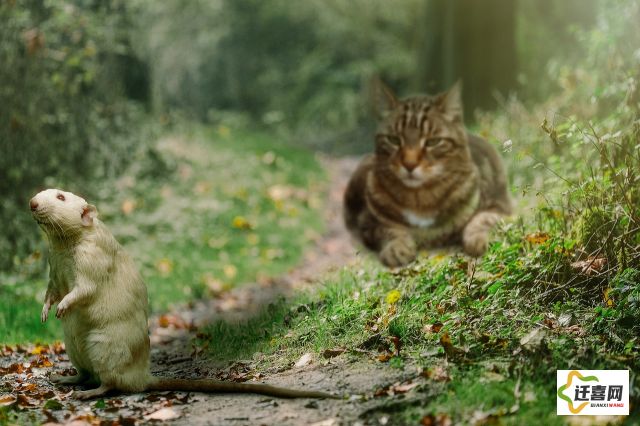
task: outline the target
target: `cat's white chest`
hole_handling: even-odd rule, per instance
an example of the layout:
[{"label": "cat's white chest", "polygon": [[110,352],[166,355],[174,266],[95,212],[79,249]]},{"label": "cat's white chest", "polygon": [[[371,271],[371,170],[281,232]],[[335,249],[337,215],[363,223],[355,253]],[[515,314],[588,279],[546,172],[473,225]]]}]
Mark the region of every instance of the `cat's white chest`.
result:
[{"label": "cat's white chest", "polygon": [[422,228],[428,228],[432,226],[435,222],[435,218],[431,216],[421,215],[409,210],[404,210],[403,215],[406,221],[412,226]]}]

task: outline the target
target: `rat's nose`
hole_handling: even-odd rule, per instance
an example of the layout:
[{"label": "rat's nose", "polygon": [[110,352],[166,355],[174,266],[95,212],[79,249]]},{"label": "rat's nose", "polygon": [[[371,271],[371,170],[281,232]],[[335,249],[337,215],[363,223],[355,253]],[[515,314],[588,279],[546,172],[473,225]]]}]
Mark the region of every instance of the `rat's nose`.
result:
[{"label": "rat's nose", "polygon": [[38,206],[38,202],[34,199],[36,198],[32,198],[30,201],[29,205],[31,210],[34,211],[36,210]]}]

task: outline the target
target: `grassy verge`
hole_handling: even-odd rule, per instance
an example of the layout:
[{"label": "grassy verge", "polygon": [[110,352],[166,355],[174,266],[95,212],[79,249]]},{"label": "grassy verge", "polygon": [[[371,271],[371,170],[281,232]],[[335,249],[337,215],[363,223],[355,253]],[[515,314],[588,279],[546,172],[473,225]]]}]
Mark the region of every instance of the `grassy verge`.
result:
[{"label": "grassy verge", "polygon": [[[422,258],[411,267],[392,273],[365,259],[360,267],[344,270],[328,278],[317,291],[302,296],[291,305],[283,303],[270,307],[259,317],[240,325],[215,324],[205,333],[216,358],[243,359],[255,352],[259,368],[276,368],[290,365],[304,352],[321,354],[328,350],[345,351],[341,356],[361,361],[386,363],[390,368],[419,368],[427,379],[422,386],[425,396],[419,407],[408,405],[397,414],[408,424],[414,424],[425,416],[445,416],[456,422],[468,422],[475,418],[500,419],[507,424],[559,424],[555,413],[556,369],[638,369],[638,342],[630,316],[637,319],[640,314],[629,303],[638,291],[629,289],[629,284],[640,272],[630,269],[606,284],[612,298],[604,299],[602,284],[586,276],[574,287],[563,289],[561,282],[544,281],[541,269],[547,264],[567,261],[555,239],[531,242],[531,234],[519,235],[505,231],[506,237],[492,246],[490,253],[474,266],[468,259],[454,255],[434,255]],[[586,287],[590,288],[590,297],[580,297]],[[433,388],[439,389],[438,396],[433,398]]]},{"label": "grassy verge", "polygon": [[[282,143],[267,135],[237,132],[222,126],[215,129],[180,127],[160,140],[153,148],[140,154],[129,171],[114,182],[102,183],[95,192],[100,195],[95,202],[101,217],[140,266],[147,283],[152,310],[161,312],[171,305],[213,295],[230,287],[278,275],[297,263],[305,246],[321,232],[322,224],[318,210],[324,183],[323,172],[309,151]],[[7,331],[1,339],[2,344],[30,341],[48,341],[61,336],[57,320],[41,325],[38,319],[47,278],[41,272],[42,256],[37,253],[23,263],[23,276],[4,277],[0,292],[0,328]]]},{"label": "grassy verge", "polygon": [[[477,262],[453,253],[432,254],[399,271],[392,272],[365,258],[360,265],[322,279],[317,289],[291,302],[273,306],[260,317],[243,324],[210,326],[203,338],[216,342],[225,339],[227,346],[208,345],[215,357],[238,358],[253,354],[259,369],[289,366],[304,352],[314,352],[319,359],[327,352],[365,362],[383,362],[391,368],[418,368],[422,377],[413,403],[398,403],[392,408],[401,425],[423,421],[427,424],[498,422],[509,424],[554,424],[564,422],[555,415],[556,369],[639,369],[640,279],[640,197],[637,174],[640,169],[638,111],[621,102],[615,114],[581,121],[575,117],[547,121],[521,108],[488,118],[478,129],[508,134],[515,122],[529,129],[528,143],[505,153],[512,172],[518,174],[515,192],[523,194],[519,217],[500,226],[488,253]],[[638,418],[640,381],[631,373],[631,425]],[[520,159],[526,164],[546,158],[532,165],[533,171],[517,168]]]}]

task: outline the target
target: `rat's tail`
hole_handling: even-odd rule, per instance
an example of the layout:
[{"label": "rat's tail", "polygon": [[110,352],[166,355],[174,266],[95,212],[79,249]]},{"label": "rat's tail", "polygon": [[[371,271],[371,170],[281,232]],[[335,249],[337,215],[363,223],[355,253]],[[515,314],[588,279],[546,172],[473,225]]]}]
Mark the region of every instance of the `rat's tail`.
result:
[{"label": "rat's tail", "polygon": [[153,377],[151,383],[147,386],[147,390],[165,391],[183,391],[213,393],[253,393],[282,398],[322,398],[341,399],[338,396],[318,391],[311,391],[291,389],[262,384],[250,383],[241,383],[215,380],[211,379],[178,379],[162,377]]}]

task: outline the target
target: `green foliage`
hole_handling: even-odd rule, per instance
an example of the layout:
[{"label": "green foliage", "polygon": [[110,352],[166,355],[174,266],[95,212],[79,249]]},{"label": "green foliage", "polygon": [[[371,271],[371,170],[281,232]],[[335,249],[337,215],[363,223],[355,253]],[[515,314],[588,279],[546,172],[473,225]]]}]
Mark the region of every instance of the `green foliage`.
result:
[{"label": "green foliage", "polygon": [[[504,143],[504,154],[519,198],[521,218],[506,223],[496,232],[489,252],[476,264],[460,257],[434,253],[400,271],[390,272],[368,260],[328,277],[324,286],[305,296],[301,305],[290,310],[287,321],[270,330],[268,343],[258,347],[271,365],[287,364],[302,352],[344,347],[349,357],[389,363],[392,368],[413,363],[430,367],[442,361],[453,379],[435,399],[424,397],[424,407],[399,409],[408,423],[415,423],[425,415],[450,414],[454,423],[465,422],[477,415],[508,424],[557,421],[554,411],[555,368],[621,368],[637,371],[640,346],[638,339],[640,259],[639,135],[640,85],[637,23],[640,19],[640,6],[635,2],[605,2],[594,30],[574,33],[585,55],[578,61],[557,62],[555,81],[560,92],[539,105],[528,107],[514,98],[506,103],[504,112],[481,114],[477,130],[495,142]],[[379,357],[394,350],[394,338],[402,342],[400,357]]]},{"label": "green foliage", "polygon": [[[154,312],[165,311],[172,305],[206,297],[223,297],[228,290],[243,283],[267,280],[282,273],[299,261],[306,245],[323,229],[318,211],[323,191],[323,173],[311,152],[279,142],[268,136],[221,127],[214,131],[196,126],[176,125],[174,131],[164,136],[155,148],[134,156],[131,165],[116,181],[108,180],[93,184],[97,195],[91,201],[97,206],[101,218],[136,261],[147,284],[151,306]],[[6,274],[0,287],[0,328],[7,330],[0,343],[18,343],[35,340],[50,341],[62,338],[59,322],[52,315],[44,326],[39,320],[47,280],[44,271],[44,257],[38,253],[27,258],[17,274]],[[244,338],[235,343],[246,343]]]},{"label": "green foliage", "polygon": [[292,2],[284,0],[227,0],[188,2],[173,0],[166,2],[142,2],[145,11],[140,17],[142,30],[138,50],[148,56],[155,77],[154,84],[155,104],[162,109],[175,106],[188,110],[197,117],[215,122],[230,111],[249,115],[252,125],[280,125],[297,131],[295,137],[304,143],[325,146],[339,138],[342,148],[367,143],[359,137],[357,128],[369,114],[368,99],[363,90],[372,74],[381,74],[406,88],[412,82],[417,58],[414,45],[420,33],[421,1],[403,0],[400,6],[383,1],[318,1]]},{"label": "green foliage", "polygon": [[84,194],[91,188],[91,180],[115,176],[122,171],[138,142],[130,138],[132,125],[142,117],[139,109],[125,101],[120,64],[130,54],[126,24],[127,10],[120,1],[105,2],[43,1],[18,0],[1,2],[0,7],[0,79],[3,83],[0,89],[0,138],[2,145],[0,160],[0,191],[3,195],[0,205],[0,219],[4,225],[0,237],[0,268],[5,270],[16,265],[37,246],[38,236],[26,209],[28,200],[37,190],[47,186],[73,183]]}]

